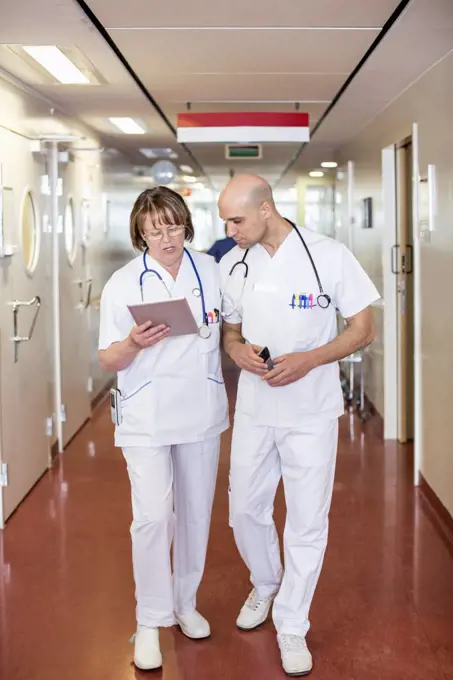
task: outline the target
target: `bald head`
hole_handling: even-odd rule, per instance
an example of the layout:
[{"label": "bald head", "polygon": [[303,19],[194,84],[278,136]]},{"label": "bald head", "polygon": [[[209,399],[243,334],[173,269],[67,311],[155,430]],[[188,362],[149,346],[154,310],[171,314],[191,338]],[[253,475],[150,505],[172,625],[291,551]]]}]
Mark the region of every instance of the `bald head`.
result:
[{"label": "bald head", "polygon": [[248,205],[256,207],[260,207],[263,203],[267,202],[270,206],[274,207],[274,204],[271,187],[265,179],[259,176],[250,174],[242,174],[234,176],[226,186],[220,195],[219,204],[224,200],[229,201],[239,202],[244,205]]},{"label": "bald head", "polygon": [[219,212],[222,219],[226,222],[227,232],[240,246],[246,248],[261,241],[271,220],[278,217],[273,198],[271,188],[266,180],[261,177],[250,174],[241,174],[233,177],[221,193],[219,200]]}]

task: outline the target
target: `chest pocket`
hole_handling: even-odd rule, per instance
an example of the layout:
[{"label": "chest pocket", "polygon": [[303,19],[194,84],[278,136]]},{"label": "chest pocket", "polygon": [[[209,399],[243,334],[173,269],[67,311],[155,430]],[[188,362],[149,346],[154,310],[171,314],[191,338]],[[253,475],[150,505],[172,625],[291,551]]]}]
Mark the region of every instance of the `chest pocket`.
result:
[{"label": "chest pocket", "polygon": [[[209,288],[205,286],[204,295],[205,293],[205,305],[208,322],[208,327],[211,333],[209,338],[203,339],[200,340],[200,352],[203,354],[208,354],[215,350],[219,351],[220,339],[221,316],[220,313],[220,292],[217,293],[215,288]],[[202,316],[200,298],[198,298],[198,315],[199,323],[202,323]]]},{"label": "chest pocket", "polygon": [[205,365],[206,376],[208,380],[219,384],[223,384],[223,378],[221,364],[220,344],[221,338],[220,325],[220,321],[216,321],[212,319],[208,326],[211,333],[210,338],[199,338],[198,343],[200,359]]},{"label": "chest pocket", "polygon": [[331,319],[331,315],[335,313],[331,304],[327,309],[320,307],[317,303],[317,299],[319,294],[319,290],[307,291],[294,291],[288,288],[281,295],[279,302],[284,309],[285,324],[288,329],[288,338],[291,343],[293,351],[306,351],[318,347],[326,324],[330,324]]}]

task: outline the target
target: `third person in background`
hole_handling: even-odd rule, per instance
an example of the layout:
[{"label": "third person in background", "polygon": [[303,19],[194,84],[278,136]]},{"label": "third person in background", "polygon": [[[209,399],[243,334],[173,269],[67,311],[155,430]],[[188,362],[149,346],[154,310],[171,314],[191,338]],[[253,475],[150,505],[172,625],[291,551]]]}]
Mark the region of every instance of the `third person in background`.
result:
[{"label": "third person in background", "polygon": [[[373,317],[369,305],[379,298],[378,291],[353,255],[342,243],[291,223],[277,212],[270,187],[260,176],[234,176],[220,196],[219,211],[227,226],[227,233],[238,245],[221,260],[223,348],[241,370],[232,442],[230,481],[230,519],[239,551],[250,571],[253,588],[237,619],[238,628],[251,630],[265,622],[273,602],[273,616],[284,669],[289,675],[306,675],[312,670],[312,657],[305,640],[309,627],[309,611],[321,569],[327,543],[328,519],[334,481],[338,436],[338,419],[345,411],[337,361],[370,344],[374,336]],[[281,477],[283,477],[287,514],[284,536],[284,572],[281,564],[278,538],[273,519],[274,498]],[[346,329],[337,336],[336,309],[347,321]]]},{"label": "third person in background", "polygon": [[236,246],[235,240],[229,237],[224,237],[226,238],[216,240],[214,244],[210,248],[207,252],[207,254],[213,257],[218,264],[222,258],[227,253]]}]

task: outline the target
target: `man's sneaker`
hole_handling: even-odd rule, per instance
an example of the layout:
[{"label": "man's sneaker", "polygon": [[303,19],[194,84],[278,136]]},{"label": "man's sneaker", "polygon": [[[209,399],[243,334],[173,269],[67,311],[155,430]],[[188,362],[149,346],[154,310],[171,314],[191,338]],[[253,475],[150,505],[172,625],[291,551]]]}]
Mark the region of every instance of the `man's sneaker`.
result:
[{"label": "man's sneaker", "polygon": [[141,670],[154,670],[162,667],[162,657],[159,642],[159,632],[157,628],[148,628],[143,626],[139,626],[137,631],[130,641],[135,641],[134,660],[135,666]]},{"label": "man's sneaker", "polygon": [[258,599],[256,589],[253,589],[242,608],[235,624],[242,630],[252,630],[265,622],[268,616],[273,600],[273,598],[262,599]]},{"label": "man's sneaker", "polygon": [[277,636],[278,643],[280,648],[283,668],[286,674],[290,676],[304,676],[309,674],[313,668],[312,656],[308,648],[304,637],[292,634],[282,634]]},{"label": "man's sneaker", "polygon": [[211,633],[210,627],[208,622],[201,614],[196,611],[194,611],[184,615],[180,615],[176,614],[176,620],[182,631],[186,636],[192,639],[201,639],[209,637]]}]

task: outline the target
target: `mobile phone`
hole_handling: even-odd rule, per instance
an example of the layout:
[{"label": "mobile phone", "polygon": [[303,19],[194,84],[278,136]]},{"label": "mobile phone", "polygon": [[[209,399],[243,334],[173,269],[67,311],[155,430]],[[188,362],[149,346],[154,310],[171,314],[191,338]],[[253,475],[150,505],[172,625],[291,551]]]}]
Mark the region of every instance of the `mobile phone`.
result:
[{"label": "mobile phone", "polygon": [[273,363],[271,359],[270,354],[268,347],[264,347],[258,355],[259,357],[263,359],[267,366],[270,371],[273,367]]},{"label": "mobile phone", "polygon": [[121,394],[119,390],[113,387],[110,391],[110,398],[111,416],[112,422],[116,425],[120,425],[122,420],[121,407]]}]

